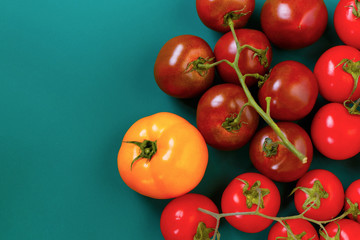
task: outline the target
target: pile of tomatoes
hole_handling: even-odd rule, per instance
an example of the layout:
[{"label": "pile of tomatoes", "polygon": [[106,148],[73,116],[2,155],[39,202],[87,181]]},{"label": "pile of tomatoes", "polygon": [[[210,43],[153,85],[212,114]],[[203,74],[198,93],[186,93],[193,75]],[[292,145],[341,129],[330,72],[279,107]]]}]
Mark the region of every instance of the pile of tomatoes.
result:
[{"label": "pile of tomatoes", "polygon": [[[324,0],[295,0],[291,1],[267,0],[262,7],[260,20],[262,31],[245,27],[255,7],[255,0],[196,0],[196,7],[199,18],[206,27],[223,34],[218,40],[213,50],[204,39],[191,35],[181,35],[168,40],[159,52],[154,67],[154,77],[160,89],[174,98],[198,98],[196,117],[196,127],[180,116],[165,111],[137,120],[125,134],[118,156],[119,175],[129,187],[141,194],[158,199],[172,199],[163,211],[160,224],[161,231],[165,239],[219,239],[217,232],[220,218],[224,216],[230,225],[243,232],[254,233],[262,231],[267,228],[276,220],[269,233],[269,239],[319,239],[318,230],[313,226],[319,224],[320,240],[339,235],[337,239],[360,239],[360,179],[352,183],[345,191],[339,179],[330,171],[322,169],[309,170],[313,157],[314,147],[324,156],[333,160],[345,160],[360,154],[360,87],[358,83],[360,74],[360,2],[356,0],[340,0],[334,13],[334,25],[339,38],[346,44],[330,48],[319,57],[313,71],[300,62],[289,60],[281,62],[271,67],[273,46],[284,49],[299,49],[312,45],[322,36],[327,25],[328,13]],[[243,173],[233,179],[222,193],[220,213],[214,202],[206,196],[189,192],[199,184],[205,173],[208,161],[208,146],[223,151],[230,151],[242,148],[249,143],[249,159],[258,172]],[[299,215],[295,218],[277,218],[281,200],[280,193],[273,181],[288,183],[297,182],[293,192],[295,205]],[[328,102],[315,113],[312,120],[310,132],[303,129],[298,121],[305,118],[313,110],[319,94]],[[290,147],[278,137],[280,131],[290,143]],[[261,119],[268,123],[273,121],[277,122],[260,128]],[[301,159],[291,151],[292,147],[306,158]],[[219,84],[214,81],[216,75],[222,80]],[[198,209],[210,211],[206,213]]]}]

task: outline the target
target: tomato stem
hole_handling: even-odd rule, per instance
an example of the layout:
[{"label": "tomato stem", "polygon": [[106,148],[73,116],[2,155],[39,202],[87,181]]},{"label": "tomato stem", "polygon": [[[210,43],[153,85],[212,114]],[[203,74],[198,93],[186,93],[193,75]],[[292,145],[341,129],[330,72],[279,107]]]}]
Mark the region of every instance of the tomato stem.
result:
[{"label": "tomato stem", "polygon": [[144,140],[143,142],[133,141],[125,141],[125,143],[127,143],[134,144],[140,148],[140,154],[135,158],[133,160],[130,167],[132,171],[133,164],[138,160],[144,158],[150,161],[152,157],[157,151],[157,141]]}]

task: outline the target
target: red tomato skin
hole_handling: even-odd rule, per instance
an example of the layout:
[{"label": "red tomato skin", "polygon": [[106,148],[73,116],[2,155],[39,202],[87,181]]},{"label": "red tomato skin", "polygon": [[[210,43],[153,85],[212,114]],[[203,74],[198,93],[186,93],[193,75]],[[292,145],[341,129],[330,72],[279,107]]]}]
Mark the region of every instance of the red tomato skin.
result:
[{"label": "red tomato skin", "polygon": [[325,30],[327,25],[328,14],[326,6],[323,0],[294,0],[290,1],[284,0],[267,0],[264,4],[261,10],[260,19],[261,25],[263,30],[271,42],[279,48],[288,49],[297,49],[309,46],[317,41],[321,37]]},{"label": "red tomato skin", "polygon": [[[360,206],[360,179],[358,179],[350,184],[346,190],[345,193],[345,198],[347,198],[354,204],[356,203]],[[359,224],[360,222],[360,216],[359,214],[355,220],[351,214],[347,216],[349,217],[349,218],[358,222]],[[349,205],[345,199],[345,204],[344,209],[345,211],[349,209]],[[360,211],[360,207],[358,208]]]},{"label": "red tomato skin", "polygon": [[[336,224],[339,224],[341,232],[340,233],[340,239],[338,240],[358,240],[359,238],[360,228],[360,224],[354,221],[347,219],[342,219],[335,222],[328,223],[325,227],[326,230],[330,237],[335,237],[338,230],[338,225]],[[320,240],[324,240],[326,239],[322,236],[321,235]]]},{"label": "red tomato skin", "polygon": [[303,64],[295,61],[288,60],[281,62],[274,66],[270,72],[269,77],[259,90],[258,95],[260,105],[265,111],[267,106],[266,97],[271,97],[270,110],[271,117],[278,120],[287,121],[293,121],[301,119],[310,113],[314,106],[318,95],[318,87],[317,80],[312,71]]},{"label": "red tomato skin", "polygon": [[[349,98],[353,89],[354,83],[354,79],[350,74],[345,72],[342,68],[343,64],[339,65],[340,62],[344,59],[350,59],[354,61],[360,61],[360,51],[352,47],[344,45],[339,45],[331,48],[324,52],[317,61],[314,68],[314,73],[318,81],[320,95],[330,102],[337,102],[341,103]],[[357,100],[360,96],[360,83],[356,89],[351,98],[351,100]]]},{"label": "red tomato skin", "polygon": [[316,114],[315,114],[311,124],[311,135],[314,146],[319,152],[330,159],[339,160],[344,160],[354,156],[360,152],[360,115],[351,115],[348,111],[341,103],[328,103],[320,108]]},{"label": "red tomato skin", "polygon": [[334,16],[334,26],[337,33],[342,42],[343,42],[347,45],[351,46],[360,50],[360,18],[355,16],[352,12],[354,6],[356,8],[355,4],[355,0],[340,0],[337,5],[335,9]]},{"label": "red tomato skin", "polygon": [[[269,216],[276,216],[279,210],[280,206],[280,194],[275,184],[268,178],[261,174],[249,172],[241,174],[231,181],[224,191],[222,196],[221,203],[222,213],[246,212],[255,211],[257,207],[256,203],[249,209],[246,205],[246,199],[242,192],[245,184],[237,179],[241,179],[247,181],[251,187],[257,180],[261,181],[261,185],[260,188],[265,188],[270,190],[269,194],[263,197],[264,203],[264,208],[260,208],[259,212]],[[249,233],[254,233],[259,232],[267,228],[272,222],[272,220],[266,219],[259,216],[243,215],[238,215],[234,216],[226,217],[226,219],[232,226],[241,231]]]},{"label": "red tomato skin", "polygon": [[160,228],[163,236],[165,240],[193,240],[196,233],[199,222],[204,222],[207,228],[216,228],[216,219],[208,214],[200,212],[197,208],[202,208],[210,211],[215,213],[219,213],[218,209],[214,202],[209,198],[203,195],[194,193],[189,193],[174,199],[167,204],[163,211],[161,215],[160,222]]},{"label": "red tomato skin", "polygon": [[[320,181],[325,191],[329,194],[328,198],[322,198],[320,203],[320,207],[317,209],[312,208],[305,213],[304,216],[315,220],[322,221],[326,221],[331,219],[337,216],[343,208],[344,202],[344,190],[341,182],[336,175],[331,172],[327,170],[321,169],[315,169],[309,171],[302,177],[297,181],[296,187],[312,188],[315,181],[318,180]],[[307,194],[301,190],[297,190],[294,194],[294,200],[296,208],[299,213],[305,212],[302,206],[307,198],[308,198],[308,194]]]},{"label": "red tomato skin", "polygon": [[250,143],[249,153],[251,161],[256,169],[261,173],[275,181],[282,182],[291,182],[296,180],[303,176],[307,171],[311,164],[313,156],[313,148],[311,140],[309,136],[305,130],[295,123],[291,122],[278,122],[277,124],[281,130],[289,140],[296,148],[308,158],[307,163],[303,163],[291,152],[285,146],[280,144],[278,147],[278,151],[276,155],[271,157],[266,157],[266,156],[263,150],[263,146],[265,138],[269,138],[273,141],[281,141],[281,140],[270,126],[267,126],[261,129],[255,134]]},{"label": "red tomato skin", "polygon": [[241,122],[243,122],[239,130],[231,132],[227,131],[222,125],[226,118],[239,113],[243,105],[247,102],[247,98],[241,86],[229,83],[225,83],[223,84],[219,84],[210,88],[203,94],[198,103],[196,118],[197,126],[198,129],[202,134],[208,145],[220,150],[234,150],[242,147],[249,142],[251,138],[254,134],[258,126],[259,120],[259,116],[255,110],[251,107],[246,107],[243,112],[241,118]]},{"label": "red tomato skin", "polygon": [[[319,240],[319,238],[316,230],[311,223],[303,219],[298,218],[300,219],[292,219],[286,220],[286,222],[290,227],[292,232],[296,235],[298,235],[304,232],[308,233],[300,239],[303,240]],[[282,236],[285,240],[288,235],[286,228],[278,222],[277,221],[272,227],[269,232],[268,236],[268,240],[278,240]]]},{"label": "red tomato skin", "polygon": [[[247,29],[244,28],[240,29],[236,29],[235,32],[241,46],[242,45],[247,44],[252,46],[258,49],[269,49],[266,55],[268,62],[267,68],[260,64],[258,56],[254,57],[254,52],[246,48],[241,52],[238,65],[240,70],[243,75],[249,73],[259,73],[261,76],[268,72],[272,59],[272,49],[270,43],[265,34],[260,31],[252,29]],[[228,32],[223,35],[217,42],[214,48],[214,52],[216,60],[217,61],[224,59],[226,59],[232,62],[234,61],[237,49],[236,46],[235,41],[231,32]],[[220,63],[217,67],[218,72],[223,81],[240,85],[239,79],[234,69],[226,63]],[[246,84],[250,86],[254,85],[258,80],[252,77],[248,77],[246,80]]]},{"label": "red tomato skin", "polygon": [[207,59],[212,59],[214,55],[211,48],[206,41],[199,37],[191,35],[180,35],[171,39],[163,45],[157,56],[154,67],[154,77],[160,89],[168,95],[178,98],[192,98],[198,96],[211,86],[213,82],[215,74],[214,68],[210,68],[204,76],[202,76],[196,71],[188,71],[188,64],[196,60],[200,57]]},{"label": "red tomato skin", "polygon": [[209,28],[216,31],[221,32],[226,32],[230,31],[230,27],[224,24],[224,16],[231,11],[242,10],[241,13],[248,13],[236,20],[233,20],[234,24],[234,28],[240,28],[244,27],[247,23],[253,12],[255,7],[255,0],[196,0],[196,7],[198,15],[203,24]]}]

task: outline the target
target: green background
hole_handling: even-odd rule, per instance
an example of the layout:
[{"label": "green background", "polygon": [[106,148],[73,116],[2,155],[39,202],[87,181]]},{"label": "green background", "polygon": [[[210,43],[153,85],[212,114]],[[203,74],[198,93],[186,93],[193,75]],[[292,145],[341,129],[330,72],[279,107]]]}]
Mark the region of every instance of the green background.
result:
[{"label": "green background", "polygon": [[[61,1],[49,0],[0,0],[0,239],[162,239],[159,224],[161,211],[169,200],[155,200],[140,195],[128,188],[120,178],[117,168],[117,153],[126,130],[138,119],[161,111],[169,111],[180,115],[195,125],[196,99],[182,100],[169,97],[158,88],[153,78],[153,67],[158,51],[167,40],[178,35],[191,34],[201,37],[213,47],[221,35],[205,27],[198,18],[194,1],[187,0],[125,1],[65,0]],[[248,145],[241,150],[229,152],[222,152],[209,147],[209,162],[206,174],[199,186],[192,191],[211,197],[219,207],[222,191],[231,180],[241,173],[254,170],[248,158]],[[301,50],[285,51],[274,48],[273,65],[283,60],[296,60],[306,64],[311,70],[322,52],[332,46],[341,44],[334,30],[332,17],[337,1],[327,0],[329,15],[328,27],[322,38],[312,46]],[[353,181],[360,178],[360,155],[345,161],[328,160],[316,151],[311,168],[323,168],[333,171],[341,180],[345,188]],[[257,234],[243,234],[223,221],[220,228],[222,239],[265,239],[269,229]],[[279,215],[295,214],[292,198],[286,196],[294,184],[278,184],[283,196],[283,205]],[[256,0],[256,9],[247,27],[260,29],[259,20],[260,11],[264,1]],[[312,114],[300,123],[305,129],[309,129]],[[325,103],[320,96],[314,111]]]}]

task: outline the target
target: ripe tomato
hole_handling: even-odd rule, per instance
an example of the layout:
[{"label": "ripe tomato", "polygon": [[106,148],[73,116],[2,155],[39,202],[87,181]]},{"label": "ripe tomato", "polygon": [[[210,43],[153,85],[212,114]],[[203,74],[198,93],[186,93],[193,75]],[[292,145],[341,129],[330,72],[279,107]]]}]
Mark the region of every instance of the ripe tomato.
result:
[{"label": "ripe tomato", "polygon": [[289,49],[299,49],[310,45],[316,42],[323,34],[327,26],[328,14],[326,6],[323,0],[294,0],[290,1],[282,0],[267,0],[263,5],[260,16],[260,20],[262,28],[266,35],[273,44],[280,48]]},{"label": "ripe tomato", "polygon": [[[242,74],[257,73],[263,75],[268,72],[272,59],[272,52],[270,43],[265,34],[260,31],[251,29],[236,29],[235,32],[241,46],[247,44],[257,49],[268,49],[266,55],[268,62],[267,66],[262,65],[259,60],[259,58],[252,50],[245,48],[241,53],[239,58],[239,62],[238,66]],[[215,57],[217,61],[224,59],[226,59],[232,62],[234,61],[237,50],[235,41],[231,32],[227,32],[217,42],[215,46],[214,51]],[[220,63],[217,67],[218,72],[221,78],[226,82],[240,84],[239,79],[234,69],[226,63]],[[249,77],[245,79],[248,86],[254,85],[258,80],[252,77]]]},{"label": "ripe tomato", "polygon": [[[165,240],[193,240],[195,235],[200,229],[198,229],[199,225],[201,222],[205,224],[206,228],[201,230],[203,234],[207,235],[207,237],[211,237],[211,233],[216,226],[216,219],[209,215],[198,210],[198,207],[215,213],[219,213],[218,208],[211,199],[203,195],[193,193],[189,193],[174,199],[169,202],[164,209],[161,215],[160,222],[160,228],[163,236]],[[200,239],[206,239],[205,237]]]},{"label": "ripe tomato", "polygon": [[[345,193],[345,198],[351,201],[352,205],[353,203],[355,208],[355,204],[358,204],[357,211],[357,216],[353,216],[352,214],[348,215],[349,218],[354,220],[360,223],[360,179],[358,179],[350,184],[346,190]],[[349,209],[350,207],[349,203],[345,200],[345,205],[344,209],[345,211]]]},{"label": "ripe tomato", "polygon": [[210,63],[213,61],[214,55],[210,46],[202,39],[196,36],[190,35],[180,35],[169,40],[161,49],[156,59],[154,67],[154,75],[156,82],[162,91],[171,96],[179,98],[191,98],[199,95],[212,85],[215,74],[214,68],[206,69],[199,67],[199,64]]},{"label": "ripe tomato", "polygon": [[124,182],[132,189],[139,193],[149,197],[161,199],[172,198],[182,195],[190,191],[198,185],[204,175],[208,160],[208,150],[204,139],[201,134],[196,128],[183,118],[177,115],[165,112],[161,112],[141,119],[137,121],[129,128],[124,137],[118,155],[118,167],[120,175]]},{"label": "ripe tomato", "polygon": [[356,0],[340,0],[337,5],[334,14],[334,26],[337,33],[340,39],[346,44],[354,47],[360,50],[360,2]]},{"label": "ripe tomato", "polygon": [[[295,239],[308,240],[318,240],[319,238],[316,230],[311,223],[303,219],[299,218],[300,219],[291,219],[284,221],[284,224],[287,224],[290,228],[293,234],[298,238]],[[278,222],[272,226],[272,227],[269,232],[268,236],[268,240],[290,239],[294,239],[293,238],[284,226]]]},{"label": "ripe tomato", "polygon": [[[326,231],[331,239],[342,240],[355,240],[359,239],[360,228],[360,224],[354,221],[347,219],[342,219],[335,222],[328,223],[325,227]],[[322,229],[320,232],[320,240],[330,239],[326,237],[325,239],[326,235]]]},{"label": "ripe tomato", "polygon": [[245,107],[240,118],[238,114],[246,102],[247,104],[247,98],[241,86],[229,83],[224,83],[212,87],[205,92],[198,102],[196,117],[197,127],[209,145],[217,149],[224,150],[234,150],[240,148],[246,144],[254,134],[257,128],[259,120],[259,116],[255,110],[250,106]]},{"label": "ripe tomato", "polygon": [[267,107],[266,97],[271,97],[270,108],[270,115],[275,119],[286,121],[292,121],[301,119],[310,113],[314,106],[318,95],[318,87],[316,78],[312,71],[303,64],[295,61],[288,60],[277,64],[271,69],[269,76],[261,87],[258,93],[258,97],[260,105],[265,111]]},{"label": "ripe tomato", "polygon": [[224,32],[231,31],[227,23],[227,17],[232,18],[235,28],[240,28],[245,26],[253,12],[255,7],[255,0],[196,0],[196,7],[198,15],[203,24],[209,28],[216,31],[220,32]]},{"label": "ripe tomato", "polygon": [[315,114],[311,124],[311,135],[313,143],[317,150],[325,156],[331,159],[338,160],[342,160],[350,158],[354,156],[360,152],[360,115],[350,114],[348,110],[340,103],[328,103],[320,108],[316,114]]},{"label": "ripe tomato", "polygon": [[[324,52],[317,61],[314,68],[314,73],[317,78],[319,86],[319,91],[322,96],[327,100],[331,102],[337,102],[341,103],[348,99],[353,91],[355,80],[357,80],[359,76],[355,76],[357,72],[354,72],[354,76],[348,72],[344,71],[344,65],[349,67],[358,65],[360,70],[360,51],[352,47],[343,45],[339,45],[331,48]],[[359,83],[356,89],[351,98],[353,100],[357,100],[360,96],[360,85]],[[346,64],[341,61],[348,59],[352,61]]]},{"label": "ripe tomato", "polygon": [[344,204],[344,190],[341,182],[335,174],[327,170],[321,169],[317,169],[309,171],[299,179],[296,185],[294,198],[295,206],[298,212],[301,213],[310,207],[310,208],[304,215],[304,216],[315,220],[322,221],[330,220],[338,215],[342,209]]},{"label": "ripe tomato", "polygon": [[[268,178],[263,175],[256,173],[245,173],[241,174],[231,181],[224,191],[222,196],[221,203],[222,213],[249,212],[253,212],[259,207],[259,212],[269,216],[276,216],[280,207],[280,194],[275,184]],[[226,219],[232,226],[241,231],[249,233],[254,233],[262,231],[272,223],[272,220],[254,215],[238,215],[232,216],[225,217]],[[257,189],[260,188],[262,193],[260,199]]]},{"label": "ripe tomato", "polygon": [[263,174],[273,180],[281,182],[290,182],[298,179],[305,174],[305,172],[309,169],[313,156],[313,148],[310,137],[305,130],[298,125],[292,122],[277,122],[278,126],[292,144],[294,144],[295,148],[308,157],[307,163],[302,163],[284,144],[278,144],[281,140],[272,128],[269,126],[264,127],[255,134],[250,143],[249,153],[251,161],[256,169]]}]

